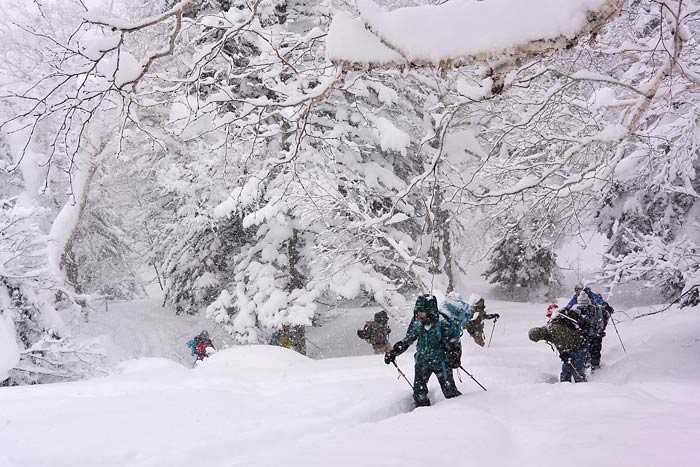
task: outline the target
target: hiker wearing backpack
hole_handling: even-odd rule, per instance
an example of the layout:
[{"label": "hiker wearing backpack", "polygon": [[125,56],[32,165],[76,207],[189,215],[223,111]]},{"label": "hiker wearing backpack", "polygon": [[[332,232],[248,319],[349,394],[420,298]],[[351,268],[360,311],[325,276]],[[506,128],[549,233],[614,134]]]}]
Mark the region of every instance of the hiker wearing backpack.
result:
[{"label": "hiker wearing backpack", "polygon": [[602,307],[594,305],[584,291],[581,291],[577,300],[577,304],[573,306],[572,310],[575,310],[581,317],[584,324],[582,331],[587,344],[588,352],[585,363],[590,364],[592,371],[598,368],[600,363],[600,347],[597,347],[597,364],[593,366],[593,360],[592,349],[594,345],[601,342],[604,335],[605,325]]},{"label": "hiker wearing backpack", "polygon": [[574,288],[574,295],[565,307],[565,309],[570,309],[579,303],[579,297],[585,300],[581,294],[582,292],[588,297],[590,304],[597,309],[590,312],[596,315],[593,325],[595,328],[592,333],[588,338],[589,342],[590,362],[591,368],[594,370],[600,367],[602,344],[603,339],[606,334],[606,328],[610,318],[614,310],[600,295],[595,293],[589,288],[578,282]]},{"label": "hiker wearing backpack", "polygon": [[461,366],[461,350],[460,335],[448,321],[439,319],[437,300],[433,295],[425,294],[418,297],[414,309],[414,317],[403,340],[396,342],[391,350],[385,354],[385,364],[395,363],[396,357],[406,351],[413,342],[417,341],[415,357],[413,393],[414,401],[417,407],[430,405],[427,383],[432,374],[436,374],[445,398],[451,398],[461,395],[453,379],[452,369]]},{"label": "hiker wearing backpack", "polygon": [[284,324],[276,331],[271,335],[270,345],[280,346],[286,348],[291,348],[292,346],[291,326],[288,324]]},{"label": "hiker wearing backpack", "polygon": [[191,350],[191,355],[196,357],[195,362],[203,360],[216,350],[211,340],[207,331],[203,330],[202,332],[193,338],[187,341],[187,345]]},{"label": "hiker wearing backpack", "polygon": [[491,314],[487,314],[485,308],[485,302],[483,297],[478,297],[472,307],[473,314],[469,321],[464,325],[464,329],[468,332],[476,344],[482,347],[485,347],[484,324],[484,320],[489,319],[493,319],[495,323],[500,317],[500,315],[496,313]]},{"label": "hiker wearing backpack", "polygon": [[578,307],[570,309],[564,308],[551,319],[547,325],[530,329],[528,336],[534,343],[543,340],[555,347],[562,362],[562,367],[560,375],[560,382],[569,382],[573,378],[574,382],[586,382],[585,366],[588,355],[588,342],[586,338],[588,331],[588,319],[581,315]]},{"label": "hiker wearing backpack", "polygon": [[391,331],[388,325],[388,316],[386,311],[379,311],[374,315],[374,319],[366,322],[363,328],[357,331],[358,337],[366,341],[372,345],[375,354],[384,354],[392,349],[389,343],[388,337]]},{"label": "hiker wearing backpack", "polygon": [[285,324],[272,334],[269,344],[272,345],[288,348],[297,352],[303,355],[306,355],[306,347],[305,330],[304,326],[299,325],[295,326],[291,326],[290,324]]}]

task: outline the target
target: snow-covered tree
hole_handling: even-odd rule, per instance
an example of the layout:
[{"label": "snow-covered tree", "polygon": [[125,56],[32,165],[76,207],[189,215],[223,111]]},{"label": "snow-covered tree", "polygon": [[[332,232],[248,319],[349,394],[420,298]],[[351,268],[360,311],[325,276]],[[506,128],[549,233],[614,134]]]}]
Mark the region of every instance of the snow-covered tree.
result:
[{"label": "snow-covered tree", "polygon": [[488,279],[490,283],[500,286],[509,298],[522,300],[534,297],[543,292],[546,297],[553,296],[558,292],[557,288],[560,284],[560,273],[556,261],[556,256],[551,247],[532,241],[522,229],[516,226],[495,246],[489,257],[489,265],[483,276]]},{"label": "snow-covered tree", "polygon": [[[112,2],[103,9],[72,3],[84,20],[69,35],[52,32],[37,36],[54,40],[47,48],[61,65],[33,86],[14,90],[14,120],[30,127],[32,142],[43,142],[50,162],[70,174],[71,204],[61,197],[52,263],[57,276],[68,272],[68,259],[82,256],[72,245],[85,222],[90,190],[106,173],[96,169],[109,156],[133,164],[134,183],[148,182],[138,198],[144,216],[134,216],[123,232],[151,231],[140,239],[151,244],[149,261],[164,274],[167,298],[180,313],[207,309],[242,342],[258,342],[279,324],[310,324],[318,297],[351,298],[365,293],[392,311],[404,306],[403,291],[454,287],[469,252],[514,244],[507,226],[526,225],[530,259],[553,268],[551,249],[559,236],[577,233],[586,224],[595,223],[612,237],[607,275],[620,281],[645,267],[643,250],[662,252],[655,264],[682,253],[691,260],[658,270],[654,279],[680,288],[697,270],[693,232],[697,194],[697,5],[697,1],[536,0],[534,6],[498,0],[483,2],[385,2],[409,7],[388,11],[371,1],[320,3],[298,0],[167,1],[138,3]],[[101,239],[123,230],[111,222]],[[114,211],[105,205],[103,220]]]}]

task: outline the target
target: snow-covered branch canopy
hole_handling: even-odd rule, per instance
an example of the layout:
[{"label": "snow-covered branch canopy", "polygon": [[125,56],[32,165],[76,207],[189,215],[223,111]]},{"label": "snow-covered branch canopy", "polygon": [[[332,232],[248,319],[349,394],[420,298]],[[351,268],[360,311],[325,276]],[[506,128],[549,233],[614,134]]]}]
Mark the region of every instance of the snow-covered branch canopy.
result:
[{"label": "snow-covered branch canopy", "polygon": [[371,0],[356,0],[359,17],[353,17],[349,12],[339,12],[334,18],[327,41],[327,54],[331,61],[346,68],[376,68],[436,66],[442,67],[457,66],[498,57],[524,55],[563,47],[582,35],[596,30],[618,11],[622,0],[498,0],[462,2],[454,1],[438,5],[428,5],[387,11]]}]

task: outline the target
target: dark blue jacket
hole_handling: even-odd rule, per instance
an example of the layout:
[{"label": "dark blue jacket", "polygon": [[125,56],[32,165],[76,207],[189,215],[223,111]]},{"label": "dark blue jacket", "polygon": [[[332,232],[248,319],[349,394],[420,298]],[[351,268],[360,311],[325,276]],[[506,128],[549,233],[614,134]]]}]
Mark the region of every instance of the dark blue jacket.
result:
[{"label": "dark blue jacket", "polygon": [[[582,289],[588,296],[593,304],[600,306],[607,304],[600,295],[593,293],[589,287]],[[575,294],[565,307],[566,309],[570,309],[577,304],[577,297]]]}]

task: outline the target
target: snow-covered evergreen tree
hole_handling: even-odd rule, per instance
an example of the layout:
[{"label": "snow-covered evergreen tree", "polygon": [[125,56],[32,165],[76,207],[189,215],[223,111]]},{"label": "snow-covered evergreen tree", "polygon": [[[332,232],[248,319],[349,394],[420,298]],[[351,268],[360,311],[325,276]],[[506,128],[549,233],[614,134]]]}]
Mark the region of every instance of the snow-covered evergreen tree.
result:
[{"label": "snow-covered evergreen tree", "polygon": [[534,297],[543,290],[545,297],[555,296],[560,282],[560,273],[556,261],[556,255],[550,246],[546,246],[531,240],[522,229],[516,226],[495,246],[489,257],[489,265],[483,275],[491,283],[502,287],[509,298],[522,300]]}]

